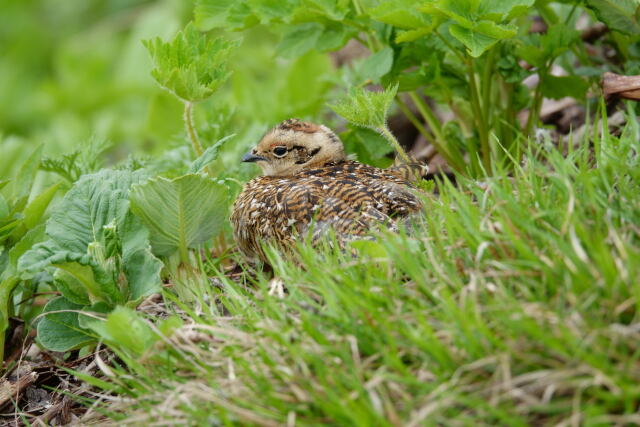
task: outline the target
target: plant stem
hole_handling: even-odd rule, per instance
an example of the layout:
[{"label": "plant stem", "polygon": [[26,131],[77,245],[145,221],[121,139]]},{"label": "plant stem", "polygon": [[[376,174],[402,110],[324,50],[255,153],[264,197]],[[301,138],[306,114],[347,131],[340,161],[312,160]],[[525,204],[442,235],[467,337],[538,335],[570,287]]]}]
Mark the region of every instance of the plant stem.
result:
[{"label": "plant stem", "polygon": [[460,171],[464,170],[464,166],[454,159],[448,148],[446,140],[443,135],[441,126],[436,116],[427,104],[414,92],[409,92],[409,96],[417,108],[423,118],[429,126],[434,135],[433,144],[438,152],[447,162],[450,165],[454,168]]},{"label": "plant stem", "polygon": [[494,47],[488,51],[485,61],[482,79],[482,107],[488,127],[491,128],[491,115],[490,113],[492,105],[492,92],[493,74],[492,76],[496,48]]},{"label": "plant stem", "polygon": [[413,163],[409,157],[398,141],[392,133],[385,124],[384,125],[376,129],[392,144],[403,161],[407,163]]},{"label": "plant stem", "polygon": [[542,80],[544,75],[546,75],[546,68],[540,70],[538,74],[539,76],[539,81],[534,93],[534,96],[525,127],[525,136],[530,137],[532,133],[534,125],[538,122],[539,116],[539,111],[541,107],[542,101]]},{"label": "plant stem", "polygon": [[19,278],[15,276],[9,276],[8,278],[0,282],[0,308],[3,312],[0,312],[0,374],[3,368],[5,339],[8,328],[8,321],[12,311],[11,306],[12,308],[11,296],[15,287],[19,282]]},{"label": "plant stem", "polygon": [[427,130],[422,124],[411,110],[401,98],[400,96],[396,96],[396,102],[398,106],[401,111],[409,120],[419,132],[427,141],[435,146],[434,141],[434,136],[430,133]]},{"label": "plant stem", "polygon": [[194,125],[193,116],[193,103],[189,101],[184,101],[184,109],[183,118],[188,136],[191,142],[194,151],[197,158],[203,154],[203,149],[201,144],[196,130]]},{"label": "plant stem", "polygon": [[[491,155],[488,137],[488,132],[487,125],[479,100],[480,95],[476,81],[475,72],[472,58],[466,59],[471,96],[471,106],[474,111],[475,119],[477,124],[480,143],[481,155],[486,172],[489,172],[491,167]],[[468,154],[473,155],[473,152]]]},{"label": "plant stem", "polygon": [[[375,34],[370,32],[369,27],[364,27],[366,28],[362,30],[365,34],[367,42],[367,46],[371,53],[375,53],[379,48]],[[363,9],[361,3],[360,5],[360,0],[352,0],[353,5],[357,16],[363,15]]]}]

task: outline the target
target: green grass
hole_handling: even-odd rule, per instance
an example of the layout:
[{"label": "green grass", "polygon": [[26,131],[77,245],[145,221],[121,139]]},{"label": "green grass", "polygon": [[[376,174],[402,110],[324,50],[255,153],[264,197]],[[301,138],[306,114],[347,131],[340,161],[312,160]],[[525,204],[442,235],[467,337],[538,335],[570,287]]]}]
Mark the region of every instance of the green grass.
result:
[{"label": "green grass", "polygon": [[[357,245],[358,257],[335,250],[300,247],[297,264],[271,253],[275,274],[287,290],[283,295],[266,273],[239,284],[219,272],[212,280],[218,285],[209,287],[203,274],[178,284],[181,299],[169,290],[165,295],[166,306],[182,315],[183,325],[141,357],[135,357],[122,346],[114,346],[127,365],[112,367],[116,400],[100,407],[119,423],[253,424],[260,425],[515,425],[599,425],[639,423],[640,387],[640,177],[637,123],[632,116],[621,137],[598,137],[596,155],[584,144],[563,157],[556,149],[527,154],[525,163],[510,176],[497,175],[481,183],[462,180],[455,186],[442,182],[439,197],[426,198],[425,221],[409,234],[383,236]],[[201,290],[191,303],[184,297],[186,285]],[[216,259],[203,262],[202,272],[216,270]]]}]

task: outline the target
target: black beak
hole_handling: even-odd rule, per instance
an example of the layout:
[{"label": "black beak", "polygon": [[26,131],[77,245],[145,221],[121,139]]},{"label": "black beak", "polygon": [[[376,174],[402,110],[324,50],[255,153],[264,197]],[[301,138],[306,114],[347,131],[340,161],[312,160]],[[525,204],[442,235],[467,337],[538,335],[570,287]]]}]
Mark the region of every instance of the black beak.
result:
[{"label": "black beak", "polygon": [[244,162],[254,162],[266,160],[264,157],[256,155],[251,152],[247,152],[242,158],[241,161]]}]

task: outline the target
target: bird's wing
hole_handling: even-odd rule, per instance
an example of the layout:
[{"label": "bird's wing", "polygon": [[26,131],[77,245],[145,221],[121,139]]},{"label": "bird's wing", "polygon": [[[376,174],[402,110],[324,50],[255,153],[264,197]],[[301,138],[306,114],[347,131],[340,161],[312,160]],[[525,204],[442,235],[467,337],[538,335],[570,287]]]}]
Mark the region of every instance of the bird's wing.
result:
[{"label": "bird's wing", "polygon": [[358,189],[356,185],[342,184],[339,193],[342,197],[323,188],[325,182],[321,180],[312,180],[292,187],[287,193],[283,201],[284,215],[290,219],[289,223],[295,223],[296,229],[299,234],[306,234],[311,230],[314,241],[332,229],[341,240],[349,236],[353,237],[367,234],[378,224],[391,223],[390,218],[382,212],[368,203],[370,196],[366,197],[358,193],[365,193],[364,189]]},{"label": "bird's wing", "polygon": [[368,182],[368,186],[376,201],[375,207],[388,215],[392,217],[399,216],[405,216],[418,211],[422,208],[422,203],[417,195],[415,189],[405,184],[378,179],[373,179]]}]

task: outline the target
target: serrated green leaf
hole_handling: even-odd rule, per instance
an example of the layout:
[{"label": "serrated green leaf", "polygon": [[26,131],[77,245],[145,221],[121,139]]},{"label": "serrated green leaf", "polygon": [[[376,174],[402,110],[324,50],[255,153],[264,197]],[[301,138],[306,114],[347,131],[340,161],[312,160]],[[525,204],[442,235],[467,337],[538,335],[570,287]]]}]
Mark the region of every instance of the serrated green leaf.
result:
[{"label": "serrated green leaf", "polygon": [[160,177],[150,180],[144,184],[133,186],[130,195],[131,209],[151,231],[151,241],[154,253],[165,257],[179,251],[185,257],[187,248],[195,248],[220,232],[227,215],[227,189],[224,185],[204,176],[194,174],[190,174],[172,180]]},{"label": "serrated green leaf", "polygon": [[360,126],[375,128],[381,128],[385,126],[387,112],[390,107],[397,92],[398,84],[388,87],[385,91],[379,92],[374,92],[359,88],[354,90],[348,98],[342,100],[336,104],[330,106],[335,112],[351,122]]},{"label": "serrated green leaf", "polygon": [[491,21],[481,21],[473,25],[471,29],[462,26],[457,24],[452,24],[449,28],[450,33],[468,49],[470,55],[474,57],[478,57],[500,40],[508,39],[516,35],[516,31],[513,27],[502,25],[498,25]]},{"label": "serrated green leaf", "polygon": [[299,24],[288,29],[283,38],[276,49],[278,55],[289,58],[300,56],[308,52],[315,47],[317,42],[324,30],[323,25],[315,22],[311,22],[307,23]]},{"label": "serrated green leaf", "polygon": [[419,29],[430,26],[433,23],[429,16],[418,9],[419,3],[413,0],[393,0],[381,2],[378,6],[367,11],[373,19],[402,29]]},{"label": "serrated green leaf", "polygon": [[639,19],[640,13],[640,2],[637,0],[586,0],[586,5],[595,13],[597,17],[611,29],[617,31],[630,35],[636,35],[640,34],[640,23]]},{"label": "serrated green leaf", "polygon": [[229,41],[220,38],[212,40],[197,30],[192,24],[188,24],[183,31],[179,32],[171,42],[164,42],[159,38],[143,41],[155,64],[155,68],[150,72],[158,84],[172,93],[183,101],[194,102],[199,102],[209,97],[226,81],[230,74],[227,68],[227,59],[235,44]]},{"label": "serrated green leaf", "polygon": [[527,35],[524,39],[525,42],[516,49],[517,55],[532,65],[539,68],[543,67],[548,63],[570,49],[572,45],[580,42],[580,33],[572,27],[562,24],[558,24],[549,27],[546,33],[542,35],[536,34]]}]

